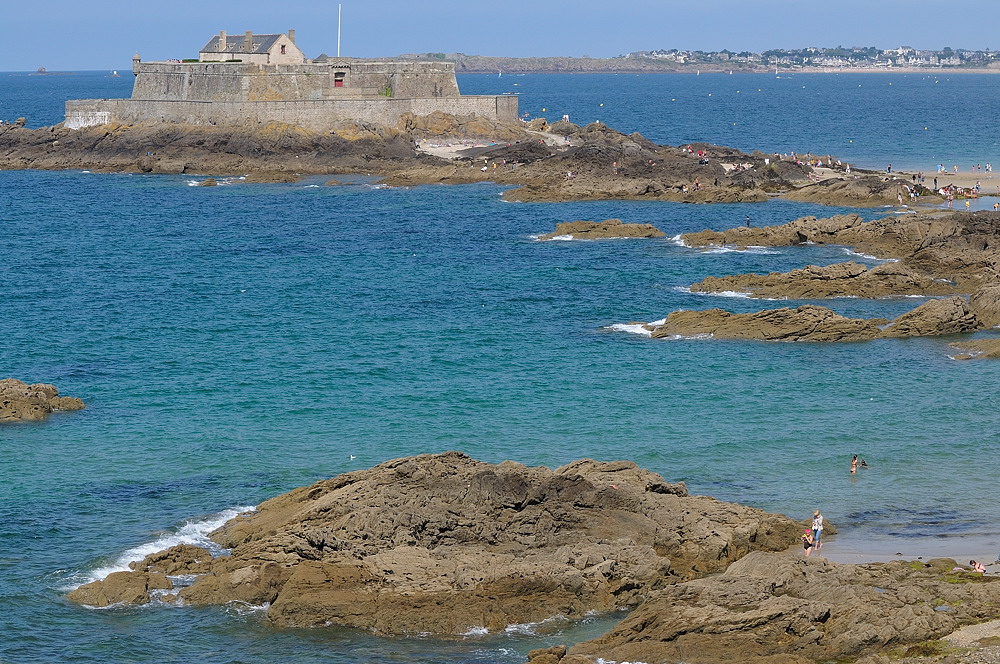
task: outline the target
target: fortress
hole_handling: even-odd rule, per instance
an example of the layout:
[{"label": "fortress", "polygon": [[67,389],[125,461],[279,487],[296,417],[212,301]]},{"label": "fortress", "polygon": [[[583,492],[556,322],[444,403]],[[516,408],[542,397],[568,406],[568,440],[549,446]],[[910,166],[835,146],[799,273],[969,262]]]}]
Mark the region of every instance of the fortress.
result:
[{"label": "fortress", "polygon": [[67,100],[64,126],[73,129],[112,123],[135,124],[146,122],[183,123],[197,125],[251,125],[280,122],[324,132],[345,119],[395,127],[404,115],[426,116],[438,110],[456,116],[475,116],[512,123],[519,117],[517,96],[469,96],[460,94],[453,63],[441,62],[363,60],[323,55],[308,60],[295,43],[295,30],[280,34],[255,34],[249,31],[234,37],[223,31],[213,36],[200,52],[197,60],[142,62],[138,54],[133,57],[134,88],[130,99]]}]

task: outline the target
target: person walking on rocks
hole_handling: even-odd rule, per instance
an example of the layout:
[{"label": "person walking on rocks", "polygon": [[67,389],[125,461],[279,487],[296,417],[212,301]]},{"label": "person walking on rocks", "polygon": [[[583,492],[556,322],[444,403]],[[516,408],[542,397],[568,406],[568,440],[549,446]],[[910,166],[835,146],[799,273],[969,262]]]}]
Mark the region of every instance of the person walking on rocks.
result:
[{"label": "person walking on rocks", "polygon": [[822,546],[822,542],[821,538],[823,529],[823,517],[820,510],[816,509],[814,512],[811,530],[813,537],[814,546],[818,551]]}]

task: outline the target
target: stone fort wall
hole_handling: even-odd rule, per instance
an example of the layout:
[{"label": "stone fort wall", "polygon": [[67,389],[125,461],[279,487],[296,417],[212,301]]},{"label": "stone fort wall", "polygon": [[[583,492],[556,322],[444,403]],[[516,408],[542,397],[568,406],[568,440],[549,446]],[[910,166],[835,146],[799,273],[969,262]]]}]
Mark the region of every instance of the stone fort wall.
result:
[{"label": "stone fort wall", "polygon": [[227,62],[202,62],[194,63],[160,62],[142,63],[134,60],[136,78],[131,99],[67,100],[64,126],[74,129],[108,123],[135,124],[146,122],[167,122],[200,125],[244,125],[281,122],[323,132],[344,119],[394,126],[405,112],[421,116],[440,111],[458,116],[478,116],[511,123],[518,119],[517,96],[460,96],[453,63],[377,61],[338,59],[282,65],[267,65]]},{"label": "stone fort wall", "polygon": [[400,97],[459,97],[453,63],[420,62],[368,61],[342,59],[329,61],[278,65],[266,65],[235,63],[170,63],[164,62],[136,63],[134,70],[136,76],[131,99],[187,101],[248,101],[336,99],[379,96]]},{"label": "stone fort wall", "polygon": [[478,116],[509,122],[518,120],[517,96],[462,96],[451,98],[402,98],[268,101],[185,101],[118,99],[67,101],[65,127],[75,129],[108,123],[135,124],[146,122],[163,122],[199,125],[248,125],[282,122],[317,131],[328,131],[338,122],[345,120],[365,121],[388,126],[396,126],[401,116],[408,112],[421,117],[439,110],[457,116]]}]

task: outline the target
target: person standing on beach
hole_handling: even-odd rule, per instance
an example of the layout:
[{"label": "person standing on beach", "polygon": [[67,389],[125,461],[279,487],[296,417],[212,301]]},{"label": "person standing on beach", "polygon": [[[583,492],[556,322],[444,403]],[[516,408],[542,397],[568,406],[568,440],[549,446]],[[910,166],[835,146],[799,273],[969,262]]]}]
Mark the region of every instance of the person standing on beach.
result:
[{"label": "person standing on beach", "polygon": [[809,557],[812,551],[814,540],[811,528],[810,530],[805,531],[801,538],[803,544],[804,554],[805,557]]},{"label": "person standing on beach", "polygon": [[818,551],[822,546],[821,538],[823,529],[823,517],[820,510],[816,509],[814,512],[811,530],[813,534],[813,545]]}]

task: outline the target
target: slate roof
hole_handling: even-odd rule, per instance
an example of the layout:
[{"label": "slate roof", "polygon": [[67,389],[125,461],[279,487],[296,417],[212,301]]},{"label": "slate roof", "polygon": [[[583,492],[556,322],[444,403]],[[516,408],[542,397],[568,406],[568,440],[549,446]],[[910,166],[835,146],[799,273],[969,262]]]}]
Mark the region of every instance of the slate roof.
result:
[{"label": "slate roof", "polygon": [[219,35],[214,35],[212,39],[202,48],[200,52],[213,52],[266,54],[282,34],[258,34],[254,33],[252,37],[253,49],[248,52],[245,48],[245,33],[227,33],[226,41],[227,45],[225,51],[220,51],[219,46]]}]

